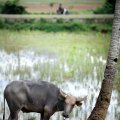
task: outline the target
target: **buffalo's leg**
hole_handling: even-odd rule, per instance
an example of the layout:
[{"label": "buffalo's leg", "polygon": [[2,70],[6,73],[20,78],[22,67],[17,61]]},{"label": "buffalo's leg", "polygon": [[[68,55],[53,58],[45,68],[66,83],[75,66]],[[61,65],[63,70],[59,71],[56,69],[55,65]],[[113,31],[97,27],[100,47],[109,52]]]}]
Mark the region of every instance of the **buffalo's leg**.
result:
[{"label": "buffalo's leg", "polygon": [[52,114],[52,107],[48,106],[45,106],[44,111],[44,115],[43,120],[49,120]]},{"label": "buffalo's leg", "polygon": [[44,112],[42,112],[41,115],[41,119],[39,120],[44,120]]},{"label": "buffalo's leg", "polygon": [[50,115],[47,113],[45,113],[43,119],[44,120],[49,120],[50,119]]},{"label": "buffalo's leg", "polygon": [[9,120],[18,120],[18,114],[20,110],[16,110],[18,111],[10,111],[10,115],[8,119]]},{"label": "buffalo's leg", "polygon": [[[18,101],[17,97],[13,94],[8,94],[10,95],[6,96],[6,100],[10,111],[10,115],[8,119],[9,120],[18,120],[18,114],[21,109],[22,104],[21,101]],[[14,99],[12,98],[16,98],[17,99]]]},{"label": "buffalo's leg", "polygon": [[10,116],[9,116],[8,120],[18,120],[18,114],[20,110],[20,107],[15,104],[16,103],[10,102],[8,104],[10,112]]}]

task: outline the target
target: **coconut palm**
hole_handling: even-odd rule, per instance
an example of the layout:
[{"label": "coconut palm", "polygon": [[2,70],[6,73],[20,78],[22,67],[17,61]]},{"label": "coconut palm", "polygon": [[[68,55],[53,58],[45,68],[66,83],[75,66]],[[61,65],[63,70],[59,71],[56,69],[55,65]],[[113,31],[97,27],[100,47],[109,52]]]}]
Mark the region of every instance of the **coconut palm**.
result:
[{"label": "coconut palm", "polygon": [[109,49],[107,62],[104,74],[104,77],[101,88],[96,104],[88,119],[89,120],[105,120],[105,119],[109,105],[110,103],[112,91],[113,86],[113,82],[116,74],[116,67],[118,59],[119,52],[120,38],[120,0],[116,0],[115,12],[112,31],[112,36],[110,44],[110,48]]}]

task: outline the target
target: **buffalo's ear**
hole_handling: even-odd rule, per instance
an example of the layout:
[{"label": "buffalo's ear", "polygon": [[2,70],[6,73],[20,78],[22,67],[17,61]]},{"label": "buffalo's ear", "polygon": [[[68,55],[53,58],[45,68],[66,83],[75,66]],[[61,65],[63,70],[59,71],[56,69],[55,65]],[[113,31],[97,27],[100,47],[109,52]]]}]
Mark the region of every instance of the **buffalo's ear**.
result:
[{"label": "buffalo's ear", "polygon": [[62,100],[66,100],[65,99],[67,96],[67,94],[60,89],[58,97],[58,99]]}]

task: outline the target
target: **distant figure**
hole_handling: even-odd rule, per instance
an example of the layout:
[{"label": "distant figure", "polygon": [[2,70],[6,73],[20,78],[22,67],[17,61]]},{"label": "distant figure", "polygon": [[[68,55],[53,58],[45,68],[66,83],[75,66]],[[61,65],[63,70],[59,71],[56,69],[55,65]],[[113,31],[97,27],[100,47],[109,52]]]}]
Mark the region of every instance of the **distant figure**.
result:
[{"label": "distant figure", "polygon": [[62,4],[59,4],[59,6],[57,10],[57,14],[68,14],[69,13],[67,9],[64,9],[62,6]]}]

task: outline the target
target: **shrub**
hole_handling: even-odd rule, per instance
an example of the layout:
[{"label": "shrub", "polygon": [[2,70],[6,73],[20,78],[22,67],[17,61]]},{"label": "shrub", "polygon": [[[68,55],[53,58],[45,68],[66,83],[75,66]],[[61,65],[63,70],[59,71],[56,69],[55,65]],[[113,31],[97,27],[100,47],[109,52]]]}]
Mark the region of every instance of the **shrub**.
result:
[{"label": "shrub", "polygon": [[93,12],[96,14],[110,14],[114,12],[113,9],[112,5],[110,4],[106,4],[108,5],[103,6],[105,7],[99,8]]},{"label": "shrub", "polygon": [[12,1],[6,1],[4,4],[3,2],[1,6],[0,7],[1,8],[0,12],[3,14],[22,14],[26,13],[25,7],[24,7],[20,5],[19,4],[19,0],[16,0]]},{"label": "shrub", "polygon": [[106,0],[105,4],[100,8],[99,8],[94,11],[95,14],[110,14],[114,13],[115,7],[115,1],[117,0]]}]

